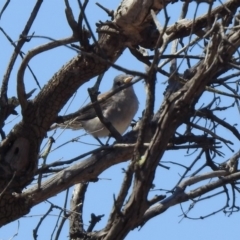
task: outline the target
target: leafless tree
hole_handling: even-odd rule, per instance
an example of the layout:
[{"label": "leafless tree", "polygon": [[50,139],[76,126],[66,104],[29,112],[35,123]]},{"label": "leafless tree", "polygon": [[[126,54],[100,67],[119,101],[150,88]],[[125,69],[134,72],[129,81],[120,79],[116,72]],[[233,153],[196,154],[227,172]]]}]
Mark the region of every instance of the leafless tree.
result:
[{"label": "leafless tree", "polygon": [[[212,199],[219,193],[226,198],[226,205],[219,210],[232,213],[238,209],[234,199],[239,192],[239,181],[238,160],[240,152],[236,150],[240,136],[237,126],[233,124],[239,120],[239,99],[238,90],[240,70],[239,65],[240,27],[239,0],[229,0],[224,3],[211,0],[183,1],[179,21],[173,25],[167,24],[170,16],[168,9],[179,1],[163,0],[151,0],[141,1],[123,0],[115,11],[111,11],[98,4],[109,16],[109,21],[96,23],[96,29],[91,29],[88,23],[88,16],[84,13],[89,1],[79,2],[79,16],[75,20],[69,2],[65,0],[66,18],[73,35],[65,39],[54,40],[31,50],[25,56],[21,49],[31,41],[30,29],[41,9],[42,1],[38,0],[35,5],[17,42],[12,41],[6,29],[0,28],[1,32],[14,46],[14,51],[10,60],[4,59],[8,68],[2,80],[0,102],[1,106],[0,119],[1,132],[0,160],[1,182],[0,187],[1,227],[27,214],[31,208],[74,185],[70,209],[66,211],[63,205],[59,210],[70,223],[69,236],[73,239],[124,239],[131,230],[142,226],[151,219],[158,216],[172,206],[191,200],[196,204],[208,194]],[[60,111],[77,89],[92,78],[106,72],[111,66],[144,80],[147,97],[142,117],[134,126],[132,130],[117,140],[113,145],[103,146],[68,161],[61,161],[39,165],[39,158],[46,159],[49,155],[54,138],[50,137],[44,152],[40,154],[40,148],[52,124],[61,122],[78,115],[80,111],[64,116],[59,116]],[[82,216],[86,191],[89,185],[96,181],[102,172],[116,164],[127,161],[129,165],[124,171],[122,185],[114,198],[112,209],[105,227],[99,231],[94,231],[94,227],[102,217],[92,214],[90,226],[86,230]],[[27,93],[25,89],[26,85],[25,72],[33,58],[38,55],[63,45],[75,48],[77,52],[76,56],[64,65],[50,80],[45,79],[45,85],[32,100],[33,91]],[[163,194],[152,196],[149,191],[161,188],[161,182],[154,182],[157,168],[167,168],[171,179],[171,168],[174,164],[185,170],[176,182],[174,187]],[[132,71],[113,64],[127,48],[137,60],[147,65],[146,72]],[[8,93],[10,74],[19,56],[23,57],[16,78],[17,96],[9,98]],[[190,164],[185,164],[177,158],[168,162],[162,162],[162,156],[167,151],[184,152],[189,154]],[[155,97],[158,92],[156,74],[161,74],[168,80],[162,103],[155,101]],[[18,105],[21,109],[22,120],[14,126],[10,132],[6,132],[4,124],[8,117],[15,113]],[[208,8],[205,14],[198,16],[194,13],[192,19],[185,18],[192,3],[197,7],[204,3]],[[234,152],[232,158],[224,159],[224,153],[219,150],[224,145]],[[158,23],[157,14],[161,11],[165,14],[165,23]],[[8,6],[13,2],[7,1],[1,11],[1,18],[8,10]],[[220,111],[226,115],[234,113],[234,119],[226,119],[220,116]],[[221,128],[231,134],[232,140],[221,135]],[[209,95],[202,105],[196,104],[201,101],[204,93]],[[57,237],[64,222],[62,221],[57,232]],[[95,102],[90,106],[97,108],[99,103]],[[232,104],[226,104],[226,99],[231,100]],[[170,70],[166,68],[166,63],[170,63]],[[33,237],[37,239],[37,227]],[[195,54],[191,54],[192,49],[197,49]],[[47,215],[55,205],[51,205]],[[228,190],[229,186],[232,190],[230,195]],[[94,37],[97,30],[98,38]],[[183,215],[187,217],[187,210]],[[154,106],[158,109],[155,113]]]}]

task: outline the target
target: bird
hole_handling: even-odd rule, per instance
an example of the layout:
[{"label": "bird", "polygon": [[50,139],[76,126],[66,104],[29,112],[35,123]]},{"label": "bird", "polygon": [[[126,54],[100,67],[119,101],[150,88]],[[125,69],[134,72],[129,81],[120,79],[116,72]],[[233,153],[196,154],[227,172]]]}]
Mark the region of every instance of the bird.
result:
[{"label": "bird", "polygon": [[[133,118],[138,110],[139,104],[138,99],[135,93],[133,86],[128,86],[128,87],[116,93],[105,101],[99,103],[102,111],[103,116],[110,122],[121,135],[125,132],[130,125]],[[94,108],[93,107],[83,112],[79,108],[80,115],[74,118],[59,124],[60,123],[55,124],[50,127],[50,130],[57,128],[57,127],[70,129],[74,130],[83,129],[98,140],[98,138],[109,137],[110,133],[106,127],[102,123],[97,116]],[[104,97],[112,91],[117,89],[127,83],[131,82],[134,77],[130,75],[125,74],[121,74],[114,78],[112,88],[108,91],[104,93],[98,95],[97,99],[99,100]]]}]

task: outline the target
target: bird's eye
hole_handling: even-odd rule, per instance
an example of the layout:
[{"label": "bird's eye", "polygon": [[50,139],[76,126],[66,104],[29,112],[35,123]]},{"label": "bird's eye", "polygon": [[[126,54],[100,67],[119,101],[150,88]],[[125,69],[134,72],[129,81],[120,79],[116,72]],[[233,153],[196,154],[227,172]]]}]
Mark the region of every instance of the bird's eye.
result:
[{"label": "bird's eye", "polygon": [[121,82],[119,81],[117,82],[116,83],[117,86],[121,86]]}]

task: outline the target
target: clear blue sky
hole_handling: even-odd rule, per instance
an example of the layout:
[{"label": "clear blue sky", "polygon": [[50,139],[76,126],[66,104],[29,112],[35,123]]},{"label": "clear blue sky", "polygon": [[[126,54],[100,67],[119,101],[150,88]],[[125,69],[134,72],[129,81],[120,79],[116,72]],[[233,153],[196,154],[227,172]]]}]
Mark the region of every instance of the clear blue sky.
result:
[{"label": "clear blue sky", "polygon": [[[174,207],[147,223],[140,231],[136,230],[130,233],[126,239],[131,240],[185,239],[186,240],[239,239],[238,233],[239,225],[239,212],[229,217],[225,216],[222,212],[204,220],[195,220],[183,219],[180,223],[182,211],[179,205]],[[105,214],[103,220],[97,225],[95,230],[101,229],[106,222],[113,203],[113,194],[118,194],[118,190],[123,178],[122,168],[126,168],[127,162],[113,167],[102,173],[98,182],[91,184],[87,192],[84,213],[85,225],[90,219],[91,212],[97,215]],[[35,36],[45,36],[57,39],[68,37],[72,34],[66,20],[64,1],[52,0],[43,2],[40,12],[30,32],[35,32]],[[77,54],[73,51],[62,47],[38,56],[29,62],[42,87],[47,82],[59,68]],[[21,0],[23,1],[11,1],[8,7],[0,20],[0,25],[9,35],[13,40],[17,40],[28,18],[35,1]],[[72,143],[54,151],[48,159],[48,163],[52,161],[69,159],[95,147],[88,144],[98,144],[93,138],[84,135],[84,131],[74,131],[68,130],[58,137],[60,131],[54,136],[56,140],[53,149],[65,142],[77,136],[82,136],[79,142]],[[36,226],[41,216],[50,208],[47,202],[33,208],[27,216],[19,220],[20,228],[16,221],[0,229],[0,240],[10,239],[17,232],[15,239],[32,239],[32,231]],[[184,171],[178,167],[171,165],[171,171],[161,168],[157,169],[157,177],[154,182],[156,188],[171,189]],[[216,211],[225,204],[225,197],[221,196],[210,200],[206,200],[195,206],[189,215],[195,218]],[[1,32],[0,34],[1,50],[0,73],[1,79],[4,74],[13,49]],[[55,225],[58,215],[58,211],[53,211],[40,228],[38,240],[49,239]],[[108,19],[107,15],[95,5],[95,1],[90,1],[87,11],[87,16],[95,33],[95,23],[100,20],[104,21]],[[86,89],[94,84],[93,79],[78,91],[67,113],[72,112],[88,102]],[[131,70],[144,71],[144,66],[136,60],[126,50],[116,63]],[[163,160],[170,161],[178,159],[182,163],[192,162],[193,157],[184,157],[184,152],[168,152],[164,155]],[[143,83],[135,84],[135,89],[139,97],[140,107],[135,119],[139,118],[144,109],[145,95]],[[111,68],[105,75],[100,90],[104,92],[110,88],[113,77],[120,73]],[[167,79],[163,76],[158,75],[156,110],[160,105],[165,87],[164,83]],[[8,96],[16,96],[16,75],[20,62],[19,58],[10,79]],[[174,23],[178,19],[182,2],[174,5],[169,5],[167,9],[170,17],[170,23]],[[40,38],[34,38],[21,49],[26,52],[35,47],[47,42],[48,40]],[[25,83],[27,92],[37,87],[32,77],[28,71],[25,76]],[[116,9],[120,2],[119,0],[102,0],[101,4],[111,9]],[[65,192],[49,200],[57,205],[62,206],[65,198]],[[9,129],[21,119],[12,116],[7,120],[6,133]],[[68,222],[66,223],[60,239],[67,239],[68,233]],[[71,1],[74,11],[77,17],[78,10],[77,1]],[[220,150],[226,153],[226,159],[233,154],[226,147]],[[199,9],[199,14],[207,9],[207,4],[202,4]],[[182,205],[185,210],[190,206],[191,202],[187,202]],[[192,2],[191,15],[197,5]],[[199,104],[204,103],[208,98],[207,94]],[[164,192],[155,191],[150,194],[164,194]],[[159,16],[160,21],[165,18],[162,12]],[[238,150],[237,142],[233,149]],[[69,193],[69,200],[71,197],[72,187]],[[224,136],[228,137],[227,133],[221,132]],[[238,195],[235,204],[239,204]],[[61,113],[66,112],[66,106]],[[233,118],[231,123],[237,122]],[[20,114],[20,108],[16,109]],[[38,88],[35,95],[39,92]]]}]

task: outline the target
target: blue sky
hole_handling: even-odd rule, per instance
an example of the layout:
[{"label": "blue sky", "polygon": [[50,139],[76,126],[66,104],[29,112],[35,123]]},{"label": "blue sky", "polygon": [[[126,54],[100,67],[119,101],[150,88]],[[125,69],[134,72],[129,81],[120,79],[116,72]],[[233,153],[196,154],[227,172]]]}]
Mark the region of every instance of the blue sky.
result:
[{"label": "blue sky", "polygon": [[[228,217],[221,212],[203,220],[197,220],[181,219],[182,211],[179,205],[171,208],[161,215],[149,221],[140,231],[136,230],[131,232],[126,239],[133,240],[183,239],[187,240],[238,239],[239,219],[239,212]],[[118,194],[118,190],[123,178],[122,168],[127,168],[127,162],[115,166],[102,173],[98,182],[90,184],[86,197],[84,213],[85,225],[90,219],[91,212],[97,215],[105,214],[103,220],[96,226],[96,230],[101,229],[105,224],[113,203],[113,194]],[[64,1],[52,0],[43,2],[40,12],[30,32],[35,32],[35,36],[47,36],[56,39],[64,38],[71,35],[71,30],[66,22]],[[62,47],[42,54],[33,59],[30,64],[42,87],[68,60],[75,56],[77,52]],[[98,144],[93,138],[85,135],[84,131],[74,131],[68,130],[60,135],[60,130],[53,136],[56,140],[53,149],[77,136],[81,136],[79,141],[67,145],[52,152],[47,161],[66,160],[81,154],[96,147],[88,144]],[[11,2],[0,20],[0,25],[13,40],[17,40],[33,7],[35,1],[30,3],[26,0]],[[20,226],[18,230],[18,220],[0,229],[0,240],[10,239],[14,233],[19,233],[14,239],[32,239],[32,231],[36,226],[41,216],[49,209],[49,203],[43,203],[33,208],[27,216],[19,220]],[[171,189],[183,173],[183,169],[171,165],[171,171],[162,168],[158,169],[154,183],[157,189]],[[206,200],[198,204],[190,211],[189,216],[197,218],[215,211],[222,207],[225,203],[225,196],[220,196],[213,199]],[[78,90],[71,105],[63,108],[61,114],[75,111],[88,102],[87,88],[93,86],[95,81],[93,79]],[[8,62],[13,51],[13,48],[2,34],[0,34],[1,49],[0,73],[1,77],[4,75]],[[138,61],[126,50],[116,63],[131,70],[144,72],[144,65]],[[104,21],[108,19],[107,15],[95,5],[95,1],[90,1],[86,14],[95,33],[95,23],[100,20]],[[40,228],[38,239],[49,239],[55,225],[58,215],[58,211],[53,211]],[[186,152],[168,151],[163,157],[163,161],[172,161],[179,158],[179,162],[187,164],[194,159],[186,156]],[[143,83],[139,82],[134,87],[139,98],[140,106],[135,119],[141,116],[144,109],[145,95]],[[167,78],[159,74],[157,82],[156,109],[160,106]],[[111,88],[111,81],[119,72],[114,69],[110,69],[106,73],[100,88],[101,93]],[[16,96],[16,75],[21,61],[19,57],[10,79],[8,97]],[[178,19],[182,2],[167,7],[171,25]],[[31,49],[49,41],[42,38],[34,38],[21,49],[26,53]],[[28,71],[25,75],[25,84],[27,92],[37,87],[32,76]],[[6,133],[21,119],[12,115],[6,122],[5,129]],[[121,1],[115,0],[104,0],[100,3],[110,9],[116,9]],[[66,193],[62,193],[48,200],[62,207]],[[227,117],[233,125],[237,121],[234,116],[238,119],[237,111],[227,116],[220,112],[220,116]],[[218,133],[235,141],[234,149],[238,151],[238,142],[223,130]],[[65,239],[68,234],[68,222],[66,222],[60,239]],[[225,147],[221,149],[225,154],[225,159],[219,159],[219,163],[233,154]],[[72,6],[76,17],[78,12],[77,1],[72,1]],[[207,10],[207,4],[201,4],[198,10],[199,14]],[[203,104],[209,99],[209,95],[205,94],[198,104]],[[164,14],[160,12],[159,19],[163,26]],[[185,210],[190,206],[191,202],[187,202],[182,205]],[[196,4],[192,3],[190,14],[195,10]],[[152,191],[151,195],[165,193],[160,191]],[[225,105],[231,104],[231,100],[226,98]],[[239,205],[239,198],[237,194],[235,203]],[[71,199],[72,187],[67,198]],[[183,65],[180,69],[184,70],[187,67]],[[33,97],[39,93],[38,89]],[[169,65],[165,68],[168,70]],[[166,53],[170,53],[168,49]]]}]

